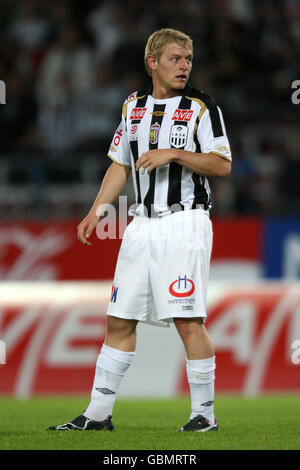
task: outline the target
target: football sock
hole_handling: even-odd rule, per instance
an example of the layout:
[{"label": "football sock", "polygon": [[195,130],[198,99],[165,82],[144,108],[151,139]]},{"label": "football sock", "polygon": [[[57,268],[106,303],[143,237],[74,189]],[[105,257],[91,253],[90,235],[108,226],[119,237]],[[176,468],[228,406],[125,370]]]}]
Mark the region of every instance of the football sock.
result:
[{"label": "football sock", "polygon": [[116,395],[123,376],[134,358],[135,352],[126,352],[112,348],[104,344],[103,345],[97,360],[94,381],[91,394],[91,400],[89,405],[82,415],[88,418],[97,421],[102,421],[112,414],[113,407],[116,399]]},{"label": "football sock", "polygon": [[206,359],[198,360],[190,360],[186,359],[186,366],[187,376],[190,388],[191,406],[192,411],[189,419],[191,419],[200,414],[209,420],[210,424],[214,424],[214,390],[215,368],[215,356]]}]

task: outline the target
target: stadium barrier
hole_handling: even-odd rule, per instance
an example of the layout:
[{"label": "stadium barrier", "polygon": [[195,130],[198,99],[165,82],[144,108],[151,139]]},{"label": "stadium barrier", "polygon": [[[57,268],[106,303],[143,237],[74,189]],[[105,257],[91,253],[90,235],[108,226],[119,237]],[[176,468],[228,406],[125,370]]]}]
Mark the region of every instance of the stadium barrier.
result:
[{"label": "stadium barrier", "polygon": [[[0,340],[6,355],[6,361],[0,365],[0,394],[22,397],[46,394],[89,394],[92,385],[96,360],[105,337],[105,312],[110,299],[112,282],[61,282],[5,282],[0,284]],[[216,377],[216,392],[232,392],[249,395],[256,395],[267,392],[300,392],[300,283],[226,283],[212,282],[209,287],[207,307],[208,313],[207,327],[215,345],[217,370]],[[185,369],[185,356],[183,347],[173,325],[167,328],[138,324],[137,355],[120,387],[120,396],[133,397],[167,397],[189,392]]]}]

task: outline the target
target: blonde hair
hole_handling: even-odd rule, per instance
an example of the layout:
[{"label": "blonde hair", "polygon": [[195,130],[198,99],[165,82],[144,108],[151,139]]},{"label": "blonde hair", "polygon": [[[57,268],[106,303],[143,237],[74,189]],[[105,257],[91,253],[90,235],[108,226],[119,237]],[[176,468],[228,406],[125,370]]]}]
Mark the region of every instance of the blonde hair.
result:
[{"label": "blonde hair", "polygon": [[145,49],[144,61],[146,70],[149,76],[152,76],[152,72],[147,63],[147,58],[150,54],[154,56],[159,60],[163,52],[164,47],[168,44],[174,42],[184,47],[193,51],[193,42],[191,38],[183,32],[169,28],[164,28],[154,32],[148,39]]}]

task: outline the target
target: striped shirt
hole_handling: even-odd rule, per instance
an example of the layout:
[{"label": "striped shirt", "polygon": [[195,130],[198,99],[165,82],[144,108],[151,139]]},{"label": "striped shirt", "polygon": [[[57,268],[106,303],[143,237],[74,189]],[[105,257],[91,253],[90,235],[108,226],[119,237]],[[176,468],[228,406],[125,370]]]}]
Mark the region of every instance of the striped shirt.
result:
[{"label": "striped shirt", "polygon": [[129,96],[123,104],[121,121],[113,137],[108,156],[119,165],[131,166],[136,199],[136,208],[134,213],[139,213],[142,208],[146,208],[146,215],[150,216],[155,214],[162,215],[181,209],[193,209],[199,207],[209,211],[212,204],[209,184],[207,178],[192,171],[174,162],[155,168],[149,173],[135,170],[135,163],[141,155],[149,150],[175,148],[200,153],[215,153],[231,162],[231,153],[221,110],[209,95],[191,88],[187,87],[177,96],[166,99],[155,99],[151,94],[152,90],[137,91]]}]

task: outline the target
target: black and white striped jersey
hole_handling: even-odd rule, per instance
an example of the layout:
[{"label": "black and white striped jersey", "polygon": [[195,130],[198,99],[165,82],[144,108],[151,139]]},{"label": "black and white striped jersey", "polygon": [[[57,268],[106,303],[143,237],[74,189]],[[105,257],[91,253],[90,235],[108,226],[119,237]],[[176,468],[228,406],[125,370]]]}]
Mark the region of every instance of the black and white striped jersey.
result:
[{"label": "black and white striped jersey", "polygon": [[145,206],[148,217],[155,213],[164,214],[174,210],[172,208],[191,209],[199,207],[209,210],[211,206],[210,188],[207,178],[196,173],[174,162],[156,168],[150,173],[135,170],[135,164],[138,158],[148,150],[174,148],[200,153],[215,153],[231,162],[231,152],[221,111],[212,98],[206,94],[195,89],[186,87],[179,95],[168,99],[157,99],[153,98],[151,89],[135,92],[128,97],[123,104],[121,121],[114,135],[108,155],[112,160],[119,164],[131,167],[136,198],[136,214]]}]

